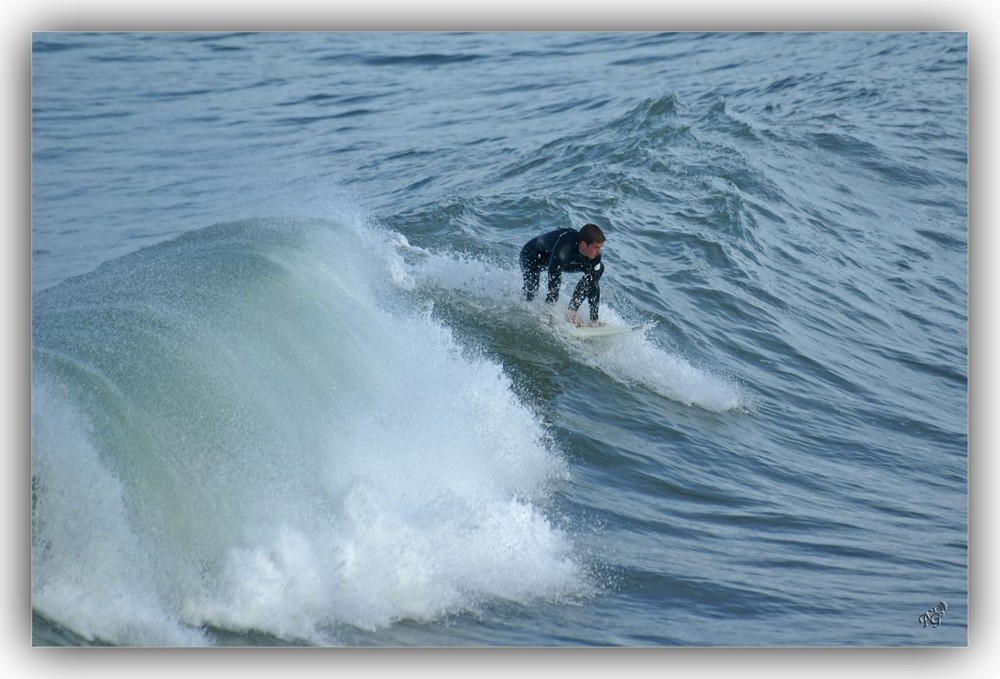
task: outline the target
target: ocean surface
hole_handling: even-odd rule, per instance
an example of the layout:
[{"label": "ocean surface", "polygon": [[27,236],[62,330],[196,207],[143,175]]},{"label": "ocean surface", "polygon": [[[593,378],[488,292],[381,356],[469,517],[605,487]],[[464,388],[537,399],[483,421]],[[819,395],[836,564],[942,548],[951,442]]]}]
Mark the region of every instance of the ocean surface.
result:
[{"label": "ocean surface", "polygon": [[[34,33],[32,47],[32,231],[31,582],[34,644],[145,646],[965,646],[968,635],[968,47],[965,33],[68,33]],[[647,325],[632,335],[583,342],[549,322],[563,312],[576,277],[567,273],[558,305],[522,301],[517,254],[539,232],[589,223],[606,230],[601,320]]]}]

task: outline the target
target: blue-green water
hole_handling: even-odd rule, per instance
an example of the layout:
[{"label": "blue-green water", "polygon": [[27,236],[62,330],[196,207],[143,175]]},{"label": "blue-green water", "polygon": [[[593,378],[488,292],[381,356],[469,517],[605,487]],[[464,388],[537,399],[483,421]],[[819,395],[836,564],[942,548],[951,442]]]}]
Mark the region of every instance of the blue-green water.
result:
[{"label": "blue-green water", "polygon": [[[194,645],[965,645],[967,637],[968,42],[962,33],[99,34],[37,33],[32,55],[32,591],[35,644]],[[635,335],[583,343],[548,329],[544,305],[520,301],[517,250],[536,233],[590,222],[607,231],[602,319],[651,324]],[[935,628],[919,618],[941,600],[949,607]]]}]

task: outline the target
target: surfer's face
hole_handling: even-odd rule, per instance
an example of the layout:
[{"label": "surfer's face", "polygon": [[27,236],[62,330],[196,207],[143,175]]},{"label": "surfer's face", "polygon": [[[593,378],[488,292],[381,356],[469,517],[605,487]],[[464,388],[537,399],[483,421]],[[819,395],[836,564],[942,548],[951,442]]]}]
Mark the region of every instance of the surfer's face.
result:
[{"label": "surfer's face", "polygon": [[579,241],[579,249],[580,253],[589,259],[594,259],[600,254],[604,244],[604,242],[596,242],[589,245],[584,241]]}]

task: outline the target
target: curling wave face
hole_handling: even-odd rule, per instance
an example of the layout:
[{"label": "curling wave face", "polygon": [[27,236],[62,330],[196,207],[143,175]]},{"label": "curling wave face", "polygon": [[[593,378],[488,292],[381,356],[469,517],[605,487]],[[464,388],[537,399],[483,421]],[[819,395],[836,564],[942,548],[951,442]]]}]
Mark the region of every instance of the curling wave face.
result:
[{"label": "curling wave face", "polygon": [[521,403],[501,365],[458,344],[444,325],[402,297],[393,280],[394,255],[378,233],[327,222],[249,220],[199,230],[121,258],[36,295],[33,319],[33,607],[86,637],[121,644],[211,644],[211,629],[257,630],[282,639],[335,644],[341,624],[373,630],[402,619],[428,620],[494,599],[524,601],[579,594],[589,587],[568,538],[543,512],[546,495],[566,470],[537,416]]}]

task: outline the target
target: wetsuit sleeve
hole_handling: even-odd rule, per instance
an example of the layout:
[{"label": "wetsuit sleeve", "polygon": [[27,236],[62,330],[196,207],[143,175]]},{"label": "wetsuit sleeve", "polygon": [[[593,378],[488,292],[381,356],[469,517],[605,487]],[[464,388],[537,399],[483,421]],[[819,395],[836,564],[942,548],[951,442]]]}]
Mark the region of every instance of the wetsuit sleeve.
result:
[{"label": "wetsuit sleeve", "polygon": [[568,230],[562,233],[553,245],[550,258],[548,264],[548,291],[546,297],[546,301],[551,303],[558,300],[560,290],[562,269],[567,263],[569,249],[574,241],[572,236],[576,232]]}]

